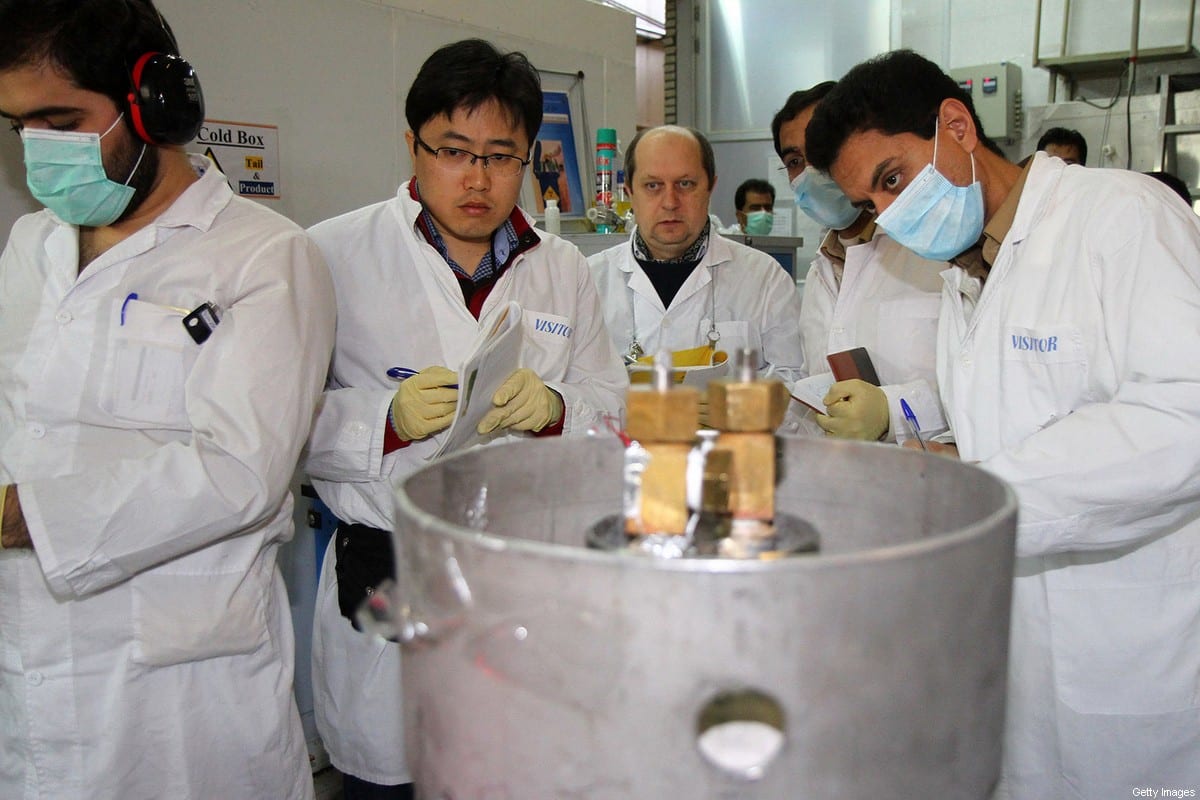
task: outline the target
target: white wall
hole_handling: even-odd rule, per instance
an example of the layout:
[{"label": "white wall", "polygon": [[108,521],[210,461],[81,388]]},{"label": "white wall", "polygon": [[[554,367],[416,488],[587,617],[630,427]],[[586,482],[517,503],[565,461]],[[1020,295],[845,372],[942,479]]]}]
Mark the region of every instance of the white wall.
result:
[{"label": "white wall", "polygon": [[[391,196],[411,168],[403,143],[403,102],[412,79],[423,60],[439,45],[472,36],[489,39],[504,49],[523,50],[538,69],[585,73],[583,92],[589,127],[615,126],[625,142],[635,134],[635,27],[632,15],[581,0],[441,0],[437,3],[399,0],[158,0],[158,5],[175,30],[183,54],[194,65],[204,87],[208,118],[279,126],[281,199],[261,201],[305,226],[341,212]],[[34,207],[25,190],[19,142],[11,138],[0,151],[0,230],[6,234],[16,216]]]},{"label": "white wall", "polygon": [[894,46],[913,49],[947,69],[1004,61],[1015,63],[1021,67],[1025,102],[1032,105],[1046,103],[1050,83],[1048,71],[1033,68],[1033,48],[1037,0],[1011,0],[1003,4],[987,0],[900,0],[900,40]]},{"label": "white wall", "polygon": [[[1125,131],[1125,103],[1123,99],[1109,114],[1082,103],[1064,103],[1065,93],[1056,92],[1057,104],[1049,104],[1054,79],[1047,69],[1033,66],[1038,0],[1010,0],[1004,4],[989,0],[894,0],[894,11],[898,6],[900,39],[896,46],[914,49],[948,69],[1004,61],[1015,63],[1021,68],[1026,123],[1023,140],[1005,151],[1015,160],[1032,152],[1042,131],[1056,125],[1079,129],[1089,141],[1089,165],[1123,167],[1132,148],[1132,169],[1152,170],[1157,147],[1157,99],[1136,96],[1130,111],[1133,143],[1130,148]],[[1044,0],[1039,47],[1042,57],[1120,52],[1130,48],[1133,4],[1126,0],[1092,0],[1072,3],[1066,46],[1062,44],[1063,0]],[[1192,0],[1157,0],[1142,3],[1138,41],[1141,49],[1185,44],[1187,10]],[[1110,98],[1088,95],[1090,99],[1103,105]],[[1193,38],[1200,29],[1200,16],[1194,21]]]},{"label": "white wall", "polygon": [[[716,155],[718,179],[709,208],[728,225],[735,221],[734,198],[737,186],[748,178],[767,178],[776,188],[776,234],[782,234],[789,220],[792,233],[804,238],[799,261],[808,263],[817,250],[820,227],[794,209],[786,175],[776,169],[779,165],[770,134],[770,120],[792,92],[840,76],[858,62],[888,49],[893,27],[889,22],[895,3],[884,0],[769,0],[678,0],[689,8],[676,14],[681,19],[692,14],[691,5],[701,8],[696,32],[701,52],[697,59],[700,79],[711,78],[707,101],[701,96],[695,120],[684,120],[708,133]],[[681,78],[679,84],[681,92],[689,85]]]}]

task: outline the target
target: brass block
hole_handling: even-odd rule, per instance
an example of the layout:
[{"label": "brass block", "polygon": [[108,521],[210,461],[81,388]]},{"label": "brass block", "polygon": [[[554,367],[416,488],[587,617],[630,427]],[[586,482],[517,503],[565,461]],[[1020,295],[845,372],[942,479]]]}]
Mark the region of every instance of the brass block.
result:
[{"label": "brass block", "polygon": [[651,444],[644,445],[650,457],[642,476],[640,511],[641,517],[640,530],[636,520],[627,519],[625,529],[628,534],[663,533],[680,534],[684,532],[688,518],[686,491],[686,478],[687,460],[691,445],[683,444]]},{"label": "brass block", "polygon": [[702,497],[702,510],[711,513],[728,513],[730,500],[730,478],[733,462],[733,453],[729,450],[717,447],[709,451],[706,456],[703,474]]},{"label": "brass block", "polygon": [[734,518],[768,520],[774,519],[774,507],[776,471],[776,442],[773,433],[722,433],[718,440],[718,446],[733,453],[729,487],[731,513]]},{"label": "brass block", "polygon": [[709,424],[718,430],[744,432],[772,432],[782,423],[789,401],[789,395],[786,387],[781,381],[773,379],[744,382],[728,379],[711,381],[708,387],[709,411]]},{"label": "brass block", "polygon": [[691,443],[695,439],[699,421],[699,390],[693,387],[675,387],[663,393],[650,389],[632,388],[627,395],[627,421],[626,430],[628,435],[642,443],[659,442]]}]

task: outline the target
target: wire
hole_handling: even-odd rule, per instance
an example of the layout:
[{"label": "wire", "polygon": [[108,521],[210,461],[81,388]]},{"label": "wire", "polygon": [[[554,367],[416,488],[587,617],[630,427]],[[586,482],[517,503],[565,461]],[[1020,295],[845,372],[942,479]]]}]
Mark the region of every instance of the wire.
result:
[{"label": "wire", "polygon": [[[1114,107],[1118,101],[1121,94],[1122,81],[1129,70],[1130,60],[1126,59],[1122,70],[1117,79],[1115,92],[1111,100],[1105,105],[1101,105],[1093,102],[1085,98],[1079,98],[1081,102],[1098,109],[1103,110],[1108,110]],[[1132,86],[1129,86],[1130,92],[1132,94]]]},{"label": "wire", "polygon": [[1116,89],[1114,95],[1107,104],[1101,105],[1090,101],[1085,98],[1076,98],[1081,102],[1098,109],[1106,111],[1104,118],[1104,125],[1101,140],[1101,153],[1108,142],[1112,111],[1121,96],[1122,85],[1126,75],[1130,73],[1130,84],[1127,88],[1126,94],[1127,100],[1127,162],[1131,156],[1131,135],[1129,130],[1130,122],[1130,110],[1129,103],[1133,92],[1132,79],[1130,72],[1131,59],[1126,59],[1122,69],[1116,80]]},{"label": "wire", "polygon": [[1133,80],[1133,73],[1130,74],[1130,83],[1126,96],[1127,100],[1126,107],[1126,129],[1127,139],[1126,146],[1127,150],[1126,157],[1126,170],[1131,169],[1132,155],[1131,109],[1131,99],[1134,91]]}]

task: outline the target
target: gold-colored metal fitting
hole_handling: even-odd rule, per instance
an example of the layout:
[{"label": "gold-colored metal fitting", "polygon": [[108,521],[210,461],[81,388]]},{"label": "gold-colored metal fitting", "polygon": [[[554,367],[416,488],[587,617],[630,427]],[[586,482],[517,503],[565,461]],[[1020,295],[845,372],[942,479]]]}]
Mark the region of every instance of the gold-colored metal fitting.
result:
[{"label": "gold-colored metal fitting", "polygon": [[656,442],[690,443],[695,439],[699,421],[699,392],[695,387],[679,386],[666,391],[658,391],[652,388],[632,388],[627,395],[627,418],[626,431],[630,437],[643,443]]},{"label": "gold-colored metal fitting", "polygon": [[777,379],[754,380],[746,383],[735,379],[720,379],[710,383],[708,387],[709,411],[709,424],[717,430],[735,432],[774,432],[782,422],[788,405],[789,395],[786,386]]}]

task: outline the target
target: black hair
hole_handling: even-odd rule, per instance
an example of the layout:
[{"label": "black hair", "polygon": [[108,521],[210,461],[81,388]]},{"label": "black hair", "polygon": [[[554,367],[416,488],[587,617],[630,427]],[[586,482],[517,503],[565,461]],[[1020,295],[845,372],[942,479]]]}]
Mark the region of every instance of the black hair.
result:
[{"label": "black hair", "polygon": [[1171,173],[1163,171],[1154,171],[1143,173],[1166,185],[1182,198],[1189,207],[1193,209],[1193,200],[1187,183],[1175,175]]},{"label": "black hair", "polygon": [[0,0],[0,71],[45,64],[60,70],[79,88],[105,95],[123,109],[132,87],[131,68],[142,55],[149,52],[179,55],[173,33],[151,0]]},{"label": "black hair", "polygon": [[1036,149],[1042,152],[1049,145],[1054,144],[1059,145],[1074,146],[1079,152],[1079,161],[1080,165],[1086,165],[1088,150],[1086,140],[1079,131],[1060,127],[1055,127],[1046,131],[1039,139]]},{"label": "black hair", "polygon": [[667,125],[639,130],[626,148],[624,160],[624,172],[627,185],[632,185],[636,166],[636,150],[637,146],[646,134],[656,131],[670,130],[678,132],[685,132],[691,135],[699,144],[703,168],[709,180],[709,189],[713,187],[716,179],[715,154],[710,142],[698,129],[686,126]]},{"label": "black hair", "polygon": [[793,92],[788,98],[782,109],[775,114],[771,124],[772,137],[776,153],[782,158],[782,150],[780,140],[780,132],[783,125],[794,119],[811,106],[817,103],[827,95],[836,85],[836,81],[825,81],[807,89]]},{"label": "black hair", "polygon": [[934,138],[941,104],[946,99],[956,99],[963,103],[970,113],[981,143],[999,156],[1005,157],[998,145],[986,136],[969,94],[934,63],[910,50],[896,50],[858,64],[840,80],[819,105],[806,131],[806,158],[816,169],[827,173],[837,158],[843,145],[852,134],[875,130],[887,135],[910,133],[927,140]]},{"label": "black hair", "polygon": [[751,178],[746,180],[738,186],[735,192],[735,201],[734,206],[739,212],[745,203],[747,193],[754,192],[769,194],[773,206],[776,194],[774,186],[769,182],[760,178]]},{"label": "black hair", "polygon": [[419,70],[406,97],[405,114],[410,129],[417,134],[426,122],[437,116],[451,117],[458,110],[473,111],[494,100],[526,134],[531,147],[534,143],[542,123],[543,99],[539,74],[522,52],[502,52],[489,42],[481,39],[468,39],[445,45],[428,57]]}]

